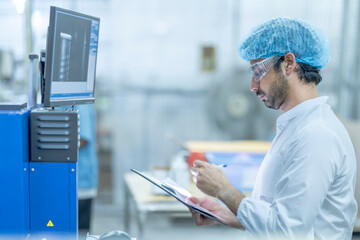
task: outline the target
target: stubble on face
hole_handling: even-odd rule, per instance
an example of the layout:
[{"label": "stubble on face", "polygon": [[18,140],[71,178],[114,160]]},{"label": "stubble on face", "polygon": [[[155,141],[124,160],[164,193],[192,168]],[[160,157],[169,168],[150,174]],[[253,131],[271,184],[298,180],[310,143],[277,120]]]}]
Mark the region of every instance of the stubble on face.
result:
[{"label": "stubble on face", "polygon": [[281,106],[285,101],[289,93],[290,88],[287,80],[282,72],[276,72],[277,77],[270,86],[269,92],[267,95],[263,90],[259,89],[255,92],[257,96],[262,95],[266,96],[263,100],[263,101],[268,108],[271,108],[276,110],[280,108]]}]

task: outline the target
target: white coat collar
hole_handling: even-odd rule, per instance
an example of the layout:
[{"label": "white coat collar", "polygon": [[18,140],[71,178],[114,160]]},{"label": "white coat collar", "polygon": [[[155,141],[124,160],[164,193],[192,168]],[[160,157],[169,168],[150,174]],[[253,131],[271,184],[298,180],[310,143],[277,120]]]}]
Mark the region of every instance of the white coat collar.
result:
[{"label": "white coat collar", "polygon": [[288,111],[279,116],[276,123],[278,128],[279,127],[283,126],[292,119],[302,115],[307,112],[311,109],[319,105],[324,104],[328,101],[328,96],[324,96],[322,97],[318,97],[313,99],[307,100],[297,105]]}]

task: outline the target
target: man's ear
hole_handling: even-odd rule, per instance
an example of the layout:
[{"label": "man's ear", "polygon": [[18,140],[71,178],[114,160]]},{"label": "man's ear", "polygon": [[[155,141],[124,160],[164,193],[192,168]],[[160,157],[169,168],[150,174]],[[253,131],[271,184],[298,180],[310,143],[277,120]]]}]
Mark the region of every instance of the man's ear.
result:
[{"label": "man's ear", "polygon": [[295,57],[293,53],[286,53],[284,57],[284,61],[283,61],[285,65],[285,69],[286,75],[290,75],[295,69],[296,65],[296,61]]}]

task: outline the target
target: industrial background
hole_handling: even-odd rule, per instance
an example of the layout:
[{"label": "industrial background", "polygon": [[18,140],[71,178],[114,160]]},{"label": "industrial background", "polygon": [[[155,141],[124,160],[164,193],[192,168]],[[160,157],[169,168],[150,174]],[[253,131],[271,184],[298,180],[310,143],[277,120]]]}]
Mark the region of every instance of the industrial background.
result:
[{"label": "industrial background", "polygon": [[[96,85],[97,143],[99,162],[99,187],[92,220],[92,231],[98,234],[115,229],[122,229],[124,209],[125,191],[123,176],[131,168],[147,170],[157,167],[168,167],[187,141],[198,140],[214,141],[235,140],[272,140],[275,133],[275,121],[280,112],[266,109],[253,93],[249,92],[250,80],[247,70],[248,64],[238,56],[237,49],[240,41],[252,27],[274,17],[292,17],[306,19],[321,28],[330,40],[331,50],[331,61],[322,71],[323,80],[319,85],[320,94],[329,96],[329,102],[335,112],[348,128],[358,155],[360,151],[360,107],[360,2],[356,0],[297,0],[293,1],[279,0],[196,0],[52,0],[0,0],[0,102],[26,100],[29,69],[28,53],[38,53],[45,48],[50,5],[57,6],[99,17],[100,27]],[[176,224],[193,229],[190,224],[181,221]],[[231,231],[230,238],[238,232]],[[149,232],[146,239],[152,239]],[[162,226],[169,226],[165,221]]]}]

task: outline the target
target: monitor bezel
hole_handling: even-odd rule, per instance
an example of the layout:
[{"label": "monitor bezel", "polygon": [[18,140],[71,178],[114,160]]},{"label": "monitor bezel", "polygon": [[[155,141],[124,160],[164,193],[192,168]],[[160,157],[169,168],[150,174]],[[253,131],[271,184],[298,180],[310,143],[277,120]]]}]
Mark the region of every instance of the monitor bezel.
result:
[{"label": "monitor bezel", "polygon": [[[88,18],[93,20],[98,21],[100,27],[100,19],[96,17],[81,13],[70,10],[52,6],[50,8],[49,26],[48,26],[46,47],[45,74],[45,79],[44,98],[43,103],[44,107],[53,107],[72,106],[82,104],[91,104],[95,102],[96,69],[97,65],[97,55],[96,55],[95,64],[94,75],[95,77],[94,82],[93,93],[93,97],[89,97],[78,99],[63,99],[57,100],[51,99],[52,75],[52,69],[51,67],[53,63],[54,59],[53,53],[55,33],[55,17],[58,12],[62,12],[81,17]],[[99,41],[96,47],[96,54],[98,54]]]}]

